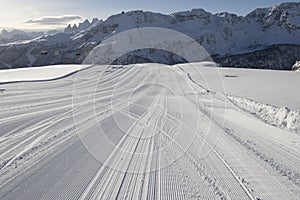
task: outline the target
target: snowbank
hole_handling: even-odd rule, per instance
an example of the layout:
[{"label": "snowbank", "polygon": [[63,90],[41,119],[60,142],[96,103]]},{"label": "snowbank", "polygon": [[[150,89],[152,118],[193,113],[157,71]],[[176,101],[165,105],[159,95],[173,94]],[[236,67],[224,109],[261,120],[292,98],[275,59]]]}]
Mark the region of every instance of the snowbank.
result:
[{"label": "snowbank", "polygon": [[55,65],[53,66],[34,67],[30,68],[12,69],[4,70],[0,70],[0,83],[14,82],[25,81],[36,81],[49,80],[59,78],[75,72],[90,66],[91,65]]},{"label": "snowbank", "polygon": [[227,95],[227,98],[234,104],[243,110],[248,112],[254,115],[265,122],[272,125],[282,128],[290,130],[293,132],[298,133],[300,134],[300,111],[293,111],[288,108],[284,107],[280,108],[270,105],[260,103],[256,101],[245,98],[243,98],[235,96]]}]

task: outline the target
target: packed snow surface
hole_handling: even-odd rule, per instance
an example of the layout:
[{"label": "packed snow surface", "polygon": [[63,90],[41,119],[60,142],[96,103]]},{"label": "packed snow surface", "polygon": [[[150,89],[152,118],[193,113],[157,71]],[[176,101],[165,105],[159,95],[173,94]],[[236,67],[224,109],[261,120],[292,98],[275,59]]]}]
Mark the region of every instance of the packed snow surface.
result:
[{"label": "packed snow surface", "polygon": [[29,81],[34,81],[49,80],[59,78],[61,77],[85,68],[89,66],[90,65],[55,65],[51,66],[47,66],[31,68],[12,69],[6,70],[0,70],[0,83],[10,82]]},{"label": "packed snow surface", "polygon": [[[246,199],[300,199],[300,135],[281,127],[271,126],[239,106],[249,104],[243,101],[246,94],[242,89],[252,92],[253,97],[263,98],[262,91],[255,93],[253,88],[263,82],[261,78],[275,83],[261,86],[268,95],[278,99],[285,98],[281,86],[276,93],[272,88],[279,80],[292,81],[296,78],[287,79],[286,72],[270,73],[269,79],[264,71],[235,70],[221,72],[227,91],[241,94],[241,99],[235,99],[237,105],[230,103],[224,94],[216,86],[208,91],[200,74],[204,75],[207,83],[219,82],[218,69],[211,63],[200,63],[196,64],[170,66],[158,64],[146,64],[119,66],[96,65],[84,68],[74,73],[58,67],[49,69],[52,73],[42,73],[41,69],[35,68],[18,75],[20,81],[31,74],[31,81],[43,76],[44,81],[13,82],[0,85],[0,200],[57,199]],[[294,86],[289,94],[297,96],[298,92]],[[239,80],[233,84],[225,78]],[[263,102],[271,103],[266,97]],[[253,77],[252,86],[248,80]],[[278,116],[280,120],[286,118]]]}]

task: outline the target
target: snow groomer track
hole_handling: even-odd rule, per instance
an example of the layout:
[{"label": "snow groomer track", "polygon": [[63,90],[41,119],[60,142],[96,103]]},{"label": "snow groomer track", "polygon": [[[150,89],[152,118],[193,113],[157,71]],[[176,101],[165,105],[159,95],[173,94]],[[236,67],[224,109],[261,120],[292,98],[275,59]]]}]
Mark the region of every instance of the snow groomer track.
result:
[{"label": "snow groomer track", "polygon": [[123,66],[91,66],[64,77],[52,80],[20,82],[1,84],[0,106],[0,199],[6,200],[21,199],[162,199],[300,199],[300,138],[299,134],[269,125],[232,104],[225,95],[205,90],[182,65],[171,66],[156,64],[139,64]]}]

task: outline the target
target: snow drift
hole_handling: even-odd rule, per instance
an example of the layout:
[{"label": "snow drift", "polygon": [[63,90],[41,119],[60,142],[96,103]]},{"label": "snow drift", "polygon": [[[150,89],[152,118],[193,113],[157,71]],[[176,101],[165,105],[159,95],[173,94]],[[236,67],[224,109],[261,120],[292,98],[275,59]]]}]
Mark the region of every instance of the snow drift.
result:
[{"label": "snow drift", "polygon": [[293,111],[286,107],[283,107],[279,108],[271,105],[260,103],[256,101],[246,98],[239,97],[235,96],[227,95],[227,97],[230,101],[231,102],[243,110],[250,113],[254,115],[265,122],[271,125],[290,130],[296,133],[300,134],[300,111]]}]

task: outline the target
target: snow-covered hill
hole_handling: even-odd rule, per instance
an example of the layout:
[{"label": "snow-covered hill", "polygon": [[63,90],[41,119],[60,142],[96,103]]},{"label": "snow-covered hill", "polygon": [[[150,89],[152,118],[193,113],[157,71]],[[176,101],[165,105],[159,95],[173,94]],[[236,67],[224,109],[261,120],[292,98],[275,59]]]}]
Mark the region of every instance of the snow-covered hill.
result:
[{"label": "snow-covered hill", "polygon": [[[68,26],[64,33],[50,35],[26,42],[0,46],[0,60],[15,67],[34,66],[54,64],[81,63],[93,47],[97,46],[102,41],[114,34],[130,29],[142,27],[160,27],[172,29],[183,33],[193,38],[201,44],[210,54],[215,59],[226,66],[245,67],[257,67],[257,57],[251,57],[248,66],[247,59],[238,57],[234,62],[227,59],[234,55],[242,56],[246,53],[258,51],[263,51],[262,56],[272,53],[274,50],[269,51],[272,45],[280,46],[290,44],[288,55],[299,55],[298,51],[300,43],[300,3],[284,3],[268,8],[261,8],[257,9],[245,16],[239,16],[225,12],[223,13],[212,14],[202,9],[194,9],[190,11],[179,12],[168,15],[158,13],[139,11],[123,12],[119,14],[111,16],[104,21],[95,19],[91,22],[86,21],[77,26]],[[272,62],[273,58],[267,58],[264,62],[263,68],[284,69],[292,69],[290,63],[295,63],[296,58],[289,56],[285,56],[285,50],[279,53],[284,57],[280,61]],[[170,60],[170,63],[176,63],[176,60]],[[162,56],[162,60],[167,59]]]},{"label": "snow-covered hill", "polygon": [[75,73],[79,71],[88,67],[90,66],[88,65],[55,65],[51,66],[47,66],[30,68],[17,69],[3,70],[0,71],[1,81],[0,79],[0,84],[9,83],[23,82],[30,81],[28,82],[41,81],[46,81],[53,80],[67,76]]}]

